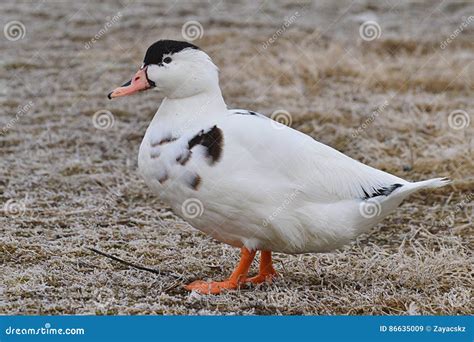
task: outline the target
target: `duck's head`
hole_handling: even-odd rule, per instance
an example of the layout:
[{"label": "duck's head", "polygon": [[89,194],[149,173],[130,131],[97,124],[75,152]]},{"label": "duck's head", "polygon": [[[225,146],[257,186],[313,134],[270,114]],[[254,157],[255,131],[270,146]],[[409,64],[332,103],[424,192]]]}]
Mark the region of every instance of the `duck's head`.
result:
[{"label": "duck's head", "polygon": [[218,70],[208,55],[196,46],[187,42],[170,40],[160,40],[151,45],[146,52],[143,64],[132,79],[108,94],[109,99],[133,94],[137,92],[154,88],[155,89],[162,92],[167,98],[184,98],[208,91],[213,91],[218,85]]}]

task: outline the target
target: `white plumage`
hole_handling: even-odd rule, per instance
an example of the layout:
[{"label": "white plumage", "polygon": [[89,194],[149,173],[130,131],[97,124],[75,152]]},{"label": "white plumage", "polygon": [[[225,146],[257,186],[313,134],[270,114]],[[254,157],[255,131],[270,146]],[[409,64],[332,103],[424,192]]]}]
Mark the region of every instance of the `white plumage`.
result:
[{"label": "white plumage", "polygon": [[[360,163],[296,130],[276,123],[263,115],[248,111],[227,109],[219,87],[217,69],[206,54],[194,46],[186,45],[167,48],[161,40],[161,46],[149,49],[145,58],[145,76],[166,96],[146,132],[139,153],[139,169],[146,182],[174,211],[194,227],[225,243],[250,250],[262,250],[289,253],[326,252],[340,247],[378,223],[399,205],[410,194],[421,189],[442,186],[448,182],[444,178],[412,183],[395,176]],[[197,215],[186,213],[185,203],[191,199],[202,206]],[[153,58],[159,63],[148,63],[153,53],[160,55]],[[162,62],[166,56],[173,60],[168,63]]]},{"label": "white plumage", "polygon": [[[400,178],[360,163],[302,133],[285,126],[277,127],[267,116],[243,114],[239,111],[227,110],[223,103],[221,107],[215,106],[212,111],[207,110],[204,118],[192,122],[193,112],[182,112],[183,120],[191,123],[184,129],[179,124],[174,109],[164,102],[146,133],[140,149],[139,167],[147,184],[181,216],[193,226],[221,241],[239,247],[243,245],[250,249],[267,250],[289,253],[324,252],[340,247],[379,222],[401,203],[408,195],[422,188],[444,185],[446,181],[437,179],[424,182],[410,183]],[[187,149],[188,141],[201,130],[207,131],[215,125],[223,131],[222,158],[212,166],[206,159],[205,147],[197,146],[192,149],[192,155],[186,165],[175,162]],[[373,198],[373,209],[364,214],[364,210],[370,209],[370,205],[365,206],[364,191],[370,193],[395,184],[403,185],[387,196],[377,196]],[[197,198],[203,205],[202,215],[190,219],[182,205],[189,198]],[[153,143],[170,134],[179,139],[151,148]],[[199,108],[208,99],[204,94],[194,97],[194,104],[189,108]],[[195,175],[201,176],[201,183],[197,190],[189,186],[189,179]],[[168,174],[168,179],[160,185],[159,180],[164,173]],[[154,158],[153,153],[159,152],[161,158]]]}]

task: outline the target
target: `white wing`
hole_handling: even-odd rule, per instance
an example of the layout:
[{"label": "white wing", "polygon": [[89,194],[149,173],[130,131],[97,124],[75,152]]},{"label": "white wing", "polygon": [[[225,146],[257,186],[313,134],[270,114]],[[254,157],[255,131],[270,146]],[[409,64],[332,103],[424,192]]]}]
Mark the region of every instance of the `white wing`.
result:
[{"label": "white wing", "polygon": [[231,110],[229,115],[218,125],[223,129],[225,138],[224,153],[232,153],[234,158],[239,160],[239,165],[243,166],[247,163],[249,173],[253,171],[262,172],[255,177],[266,177],[270,175],[279,175],[283,179],[310,194],[313,200],[327,202],[331,202],[349,199],[361,199],[380,193],[396,184],[403,185],[409,183],[398,177],[363,164],[351,158],[328,146],[323,144],[300,132],[276,122],[262,115],[256,114],[251,115],[237,114]]}]

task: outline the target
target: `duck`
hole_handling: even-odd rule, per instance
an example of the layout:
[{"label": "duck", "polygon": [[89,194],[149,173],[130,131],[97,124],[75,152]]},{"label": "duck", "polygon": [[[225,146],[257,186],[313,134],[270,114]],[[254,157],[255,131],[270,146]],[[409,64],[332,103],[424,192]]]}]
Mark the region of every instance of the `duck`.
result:
[{"label": "duck", "polygon": [[[164,39],[153,43],[146,51],[143,63],[132,79],[109,93],[108,98],[113,99],[151,90],[161,92],[162,101],[146,131],[139,149],[138,170],[148,187],[179,216],[193,227],[221,242],[240,249],[240,260],[230,276],[222,281],[195,280],[184,288],[202,294],[215,294],[238,289],[244,285],[267,283],[278,277],[272,262],[272,253],[298,254],[331,252],[339,249],[376,225],[397,208],[403,200],[417,191],[445,186],[451,181],[443,177],[411,182],[359,162],[301,132],[257,112],[243,109],[229,109],[224,100],[219,83],[219,70],[207,53],[190,42]],[[256,276],[249,276],[249,269],[258,251],[261,258]]]}]

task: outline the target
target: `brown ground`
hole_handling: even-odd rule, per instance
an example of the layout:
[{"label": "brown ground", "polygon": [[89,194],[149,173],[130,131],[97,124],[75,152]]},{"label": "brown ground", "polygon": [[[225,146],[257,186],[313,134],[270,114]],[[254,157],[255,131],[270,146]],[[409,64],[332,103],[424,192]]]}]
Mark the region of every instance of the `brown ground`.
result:
[{"label": "brown ground", "polygon": [[[0,219],[0,314],[467,314],[473,314],[473,145],[474,21],[470,21],[444,49],[440,45],[474,14],[474,5],[469,2],[327,1],[307,5],[272,1],[257,3],[209,2],[146,4],[123,1],[84,4],[80,1],[38,3],[1,1],[0,8],[2,27],[12,20],[20,20],[26,30],[25,37],[14,42],[1,37],[0,204],[4,207]],[[181,28],[188,20],[198,20],[204,28],[203,37],[193,42],[208,52],[221,70],[221,85],[229,107],[247,108],[269,114],[281,108],[292,114],[292,126],[364,162],[413,181],[445,175],[454,179],[452,186],[415,195],[384,222],[346,248],[335,253],[294,256],[276,254],[276,267],[281,276],[274,284],[218,296],[202,296],[186,293],[180,285],[198,278],[223,278],[237,261],[238,252],[203,235],[175,216],[152,195],[137,174],[136,159],[141,138],[159,103],[156,93],[149,93],[110,103],[104,95],[135,72],[148,45],[161,38],[181,39]],[[136,263],[163,271],[160,275],[129,268],[91,252],[85,247],[94,247]],[[378,21],[382,34],[378,39],[364,42],[359,34],[359,25],[368,20]],[[116,124],[104,131],[93,127],[92,114],[103,109],[113,112]],[[448,117],[453,110],[464,110],[472,122],[459,129],[450,128]],[[85,45],[110,21],[113,25],[86,49]],[[387,104],[376,115],[371,114],[387,100]],[[275,33],[275,42],[263,47]]]}]

